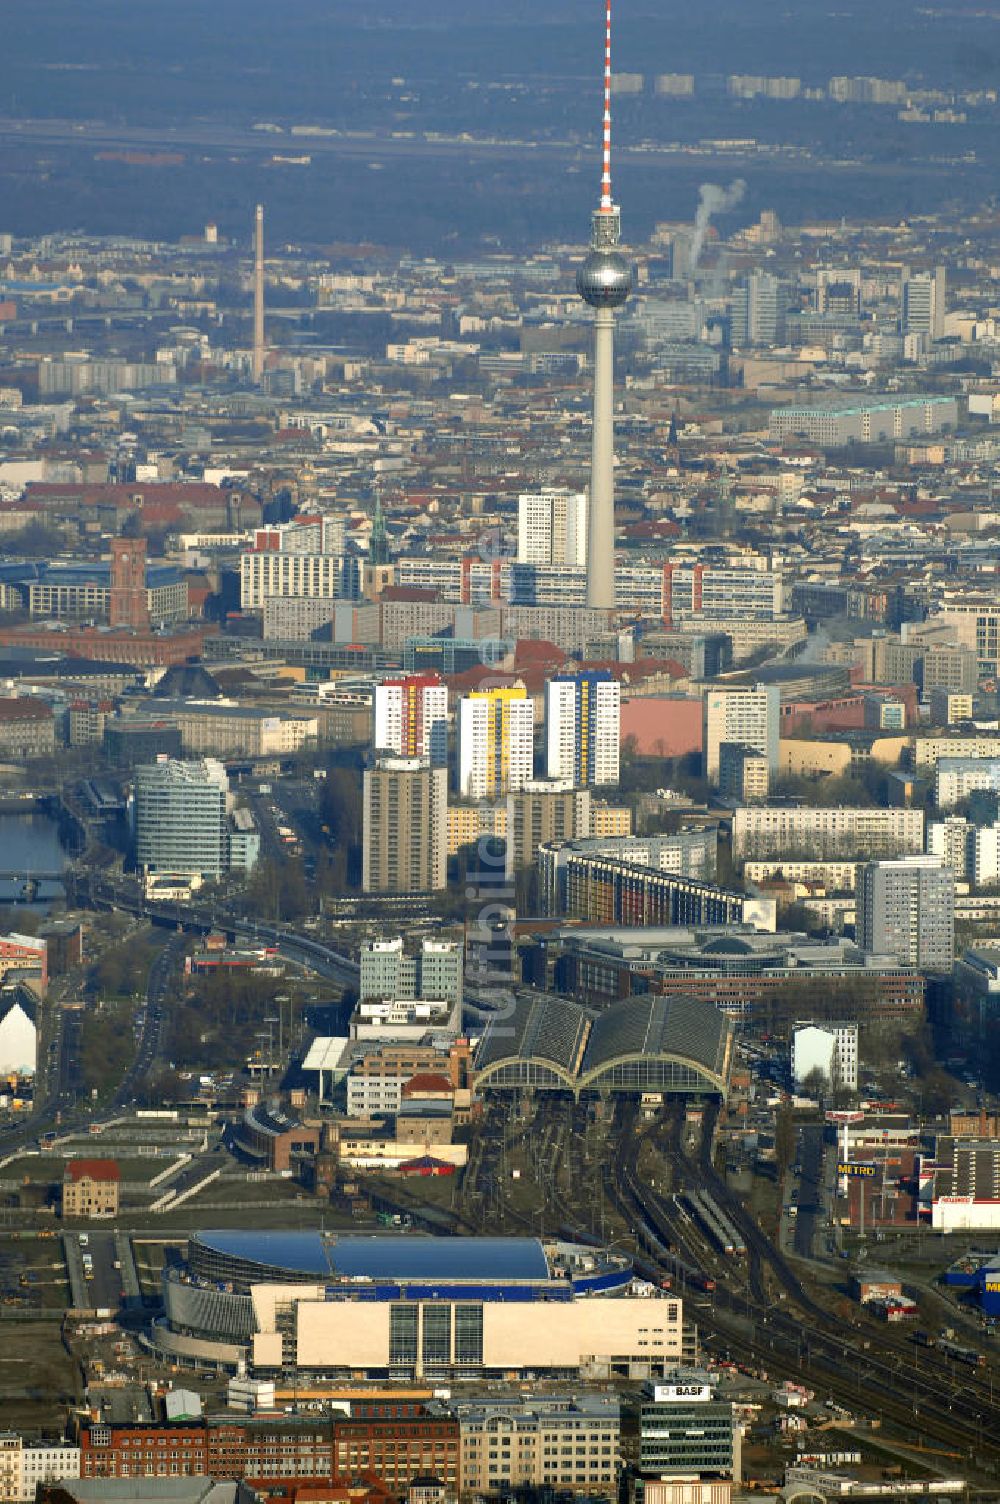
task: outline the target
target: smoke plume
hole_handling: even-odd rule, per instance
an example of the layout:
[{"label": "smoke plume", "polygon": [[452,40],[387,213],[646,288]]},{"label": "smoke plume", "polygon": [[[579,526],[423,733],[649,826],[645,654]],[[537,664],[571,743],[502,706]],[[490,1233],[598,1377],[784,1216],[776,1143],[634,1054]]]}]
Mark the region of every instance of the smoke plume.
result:
[{"label": "smoke plume", "polygon": [[747,189],[743,179],[736,179],[727,188],[707,182],[699,187],[699,200],[695,218],[689,265],[690,274],[694,273],[699,262],[710,221],[714,215],[731,210],[741,202]]}]

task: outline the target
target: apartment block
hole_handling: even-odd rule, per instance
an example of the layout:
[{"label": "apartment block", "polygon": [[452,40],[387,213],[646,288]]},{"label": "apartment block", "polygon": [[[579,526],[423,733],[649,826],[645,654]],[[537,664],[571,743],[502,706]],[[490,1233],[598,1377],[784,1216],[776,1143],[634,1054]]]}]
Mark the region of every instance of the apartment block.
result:
[{"label": "apartment block", "polygon": [[600,1395],[581,1395],[568,1398],[546,1395],[522,1399],[497,1398],[486,1401],[459,1401],[455,1408],[460,1425],[462,1490],[466,1493],[487,1495],[522,1488],[547,1488],[576,1493],[614,1493],[617,1484],[620,1441],[620,1411],[618,1399]]},{"label": "apartment block", "polygon": [[791,1072],[795,1086],[801,1088],[814,1071],[820,1072],[825,1080],[828,1088],[842,1088],[853,1091],[858,1087],[858,1023],[848,1022],[798,1023],[792,1030],[791,1053]]},{"label": "apartment block", "polygon": [[522,788],[533,776],[534,705],[522,685],[477,691],[460,699],[458,706],[458,789],[463,797],[478,799],[497,798]]},{"label": "apartment block", "polygon": [[367,893],[414,893],[440,890],[447,885],[447,769],[428,767],[418,759],[384,758],[365,771],[363,787],[363,862],[362,889]]},{"label": "apartment block", "polygon": [[940,809],[949,809],[978,791],[994,793],[1000,792],[1000,756],[988,757],[942,757],[938,759],[935,772],[935,801]]},{"label": "apartment block", "polygon": [[719,790],[721,795],[741,803],[762,802],[768,798],[770,787],[770,768],[766,753],[744,744],[726,741],[719,745]]},{"label": "apartment block", "polygon": [[556,491],[523,494],[518,497],[518,562],[533,564],[585,566],[587,561],[587,498],[584,492]]},{"label": "apartment block", "polygon": [[821,860],[852,857],[892,857],[922,853],[924,844],[924,816],[922,810],[865,808],[843,806],[825,807],[765,806],[740,806],[732,812],[732,852],[736,860],[786,856]]},{"label": "apartment block", "polygon": [[532,780],[523,790],[508,795],[506,810],[506,871],[509,878],[519,870],[533,864],[540,846],[546,843],[577,839],[591,835],[593,803],[589,789],[575,787],[569,779]]},{"label": "apartment block", "polygon": [[545,687],[546,774],[549,778],[570,780],[580,786],[618,785],[621,730],[620,686],[607,670],[569,675],[557,675],[547,681]]},{"label": "apartment block", "polygon": [[776,770],[778,765],[780,710],[780,693],[778,687],[757,685],[752,688],[709,689],[703,697],[703,750],[705,777],[718,784],[720,772],[720,748],[723,743],[732,743],[753,749],[765,756],[769,770]]},{"label": "apartment block", "polygon": [[261,611],[267,597],[306,597],[331,601],[352,594],[345,581],[345,561],[337,554],[288,552],[266,549],[243,552],[240,559],[241,609],[249,611]]},{"label": "apartment block", "polygon": [[507,808],[505,804],[490,804],[477,801],[468,803],[449,803],[447,814],[447,851],[449,856],[454,856],[464,847],[477,845],[482,841],[498,841],[507,835]]},{"label": "apartment block", "polygon": [[448,750],[448,689],[437,674],[431,673],[386,680],[375,686],[373,701],[373,746],[377,752],[387,752],[401,757],[426,759],[435,766],[446,766]]},{"label": "apartment block", "polygon": [[80,1477],[80,1446],[58,1443],[47,1444],[26,1442],[21,1435],[13,1432],[0,1433],[0,1499],[6,1504],[33,1504],[39,1485],[52,1484]]},{"label": "apartment block", "polygon": [[931,972],[950,972],[954,962],[955,874],[938,856],[928,855],[867,863],[859,871],[857,894],[857,940],[864,949],[896,957],[899,961]]},{"label": "apartment block", "polygon": [[462,948],[457,942],[423,939],[418,950],[407,952],[401,935],[390,939],[378,939],[365,942],[360,951],[359,999],[413,999],[462,1001]]}]

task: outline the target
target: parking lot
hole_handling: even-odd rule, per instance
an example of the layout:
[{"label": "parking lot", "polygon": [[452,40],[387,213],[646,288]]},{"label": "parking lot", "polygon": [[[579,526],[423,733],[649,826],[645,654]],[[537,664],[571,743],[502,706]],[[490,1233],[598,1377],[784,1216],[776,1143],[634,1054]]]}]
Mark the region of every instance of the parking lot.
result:
[{"label": "parking lot", "polygon": [[66,1268],[60,1241],[57,1237],[8,1239],[0,1240],[0,1304],[17,1309],[38,1311],[56,1309],[66,1305],[70,1296]]}]

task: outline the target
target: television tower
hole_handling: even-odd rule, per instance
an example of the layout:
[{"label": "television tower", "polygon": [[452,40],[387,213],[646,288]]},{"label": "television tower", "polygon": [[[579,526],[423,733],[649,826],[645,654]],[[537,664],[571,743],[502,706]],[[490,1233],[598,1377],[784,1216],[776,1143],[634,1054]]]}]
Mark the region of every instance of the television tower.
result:
[{"label": "television tower", "polygon": [[587,570],[587,606],[593,608],[615,608],[613,434],[614,310],[626,301],[632,286],[632,268],[617,248],[620,240],[620,210],[612,200],[610,166],[611,124],[611,0],[606,0],[604,79],[603,158],[600,205],[592,215],[590,251],[577,273],[577,292],[594,311],[594,388],[591,473],[588,512]]},{"label": "television tower", "polygon": [[264,241],[263,236],[264,208],[259,203],[256,207],[255,222],[254,314],[252,365],[252,373],[254,384],[260,385],[263,378],[265,358],[264,315]]}]

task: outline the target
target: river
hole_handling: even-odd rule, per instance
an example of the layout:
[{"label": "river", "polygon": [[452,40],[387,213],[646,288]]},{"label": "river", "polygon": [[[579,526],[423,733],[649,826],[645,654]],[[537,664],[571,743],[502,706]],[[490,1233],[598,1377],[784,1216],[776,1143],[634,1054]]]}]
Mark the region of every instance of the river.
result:
[{"label": "river", "polygon": [[50,816],[39,812],[27,814],[0,814],[0,872],[20,874],[16,880],[0,876],[0,904],[40,909],[65,896],[61,881],[40,880],[34,899],[25,902],[24,881],[38,873],[60,872],[68,863],[68,856],[62,845],[57,824]]}]

